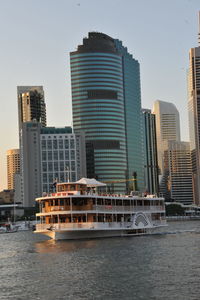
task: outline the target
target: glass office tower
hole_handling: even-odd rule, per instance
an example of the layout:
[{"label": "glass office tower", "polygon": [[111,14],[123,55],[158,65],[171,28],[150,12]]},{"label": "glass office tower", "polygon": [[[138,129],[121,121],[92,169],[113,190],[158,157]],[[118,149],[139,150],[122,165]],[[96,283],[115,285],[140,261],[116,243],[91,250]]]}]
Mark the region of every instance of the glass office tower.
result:
[{"label": "glass office tower", "polygon": [[102,33],[90,32],[88,38],[83,38],[83,44],[78,46],[77,52],[70,52],[72,93],[73,125],[75,131],[84,131],[86,139],[87,169],[87,176],[96,178],[101,181],[107,182],[109,191],[122,192],[132,189],[132,179],[134,174],[138,181],[137,187],[141,190],[143,187],[143,167],[141,145],[141,116],[140,112],[141,108],[140,91],[139,66],[138,62],[132,58],[120,41],[114,39]]}]

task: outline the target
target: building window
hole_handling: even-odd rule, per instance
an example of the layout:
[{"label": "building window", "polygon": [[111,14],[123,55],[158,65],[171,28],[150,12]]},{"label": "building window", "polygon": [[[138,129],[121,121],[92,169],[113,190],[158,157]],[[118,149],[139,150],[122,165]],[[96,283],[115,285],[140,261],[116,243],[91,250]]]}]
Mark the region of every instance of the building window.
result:
[{"label": "building window", "polygon": [[62,149],[63,149],[63,140],[61,139],[59,139],[59,148]]},{"label": "building window", "polygon": [[45,161],[47,160],[47,156],[46,152],[43,151],[42,154],[42,160]]},{"label": "building window", "polygon": [[73,150],[71,150],[71,160],[75,160],[75,151]]},{"label": "building window", "polygon": [[42,150],[45,150],[46,148],[46,140],[42,140]]},{"label": "building window", "polygon": [[71,161],[71,170],[74,171],[75,171],[75,161]]},{"label": "building window", "polygon": [[65,160],[69,160],[69,151],[65,151]]},{"label": "building window", "polygon": [[53,173],[49,173],[48,180],[49,178],[49,184],[52,184],[53,182]]},{"label": "building window", "polygon": [[88,99],[118,99],[117,94],[117,92],[112,90],[88,90]]},{"label": "building window", "polygon": [[58,171],[58,162],[54,162],[54,171]]},{"label": "building window", "polygon": [[64,171],[64,162],[60,162],[60,171]]},{"label": "building window", "polygon": [[53,166],[52,162],[49,162],[48,165],[48,172],[52,172],[53,170]]},{"label": "building window", "polygon": [[64,182],[65,181],[64,177],[64,173],[60,173],[60,182]]},{"label": "building window", "polygon": [[52,149],[52,140],[48,140],[47,143],[47,147],[49,150]]},{"label": "building window", "polygon": [[70,140],[70,148],[73,149],[74,149],[75,144],[74,141],[75,140]]},{"label": "building window", "polygon": [[45,172],[43,175],[43,183],[47,183],[47,174]]},{"label": "building window", "polygon": [[69,149],[69,141],[67,140],[63,141],[65,142],[65,149]]},{"label": "building window", "polygon": [[59,151],[59,158],[60,160],[64,160],[64,152],[63,151]]},{"label": "building window", "polygon": [[58,145],[57,140],[53,140],[53,149],[58,149]]},{"label": "building window", "polygon": [[43,184],[43,192],[46,192],[47,194],[48,190],[48,185],[47,184]]},{"label": "building window", "polygon": [[48,151],[48,160],[50,160],[51,162],[52,158],[52,151]]},{"label": "building window", "polygon": [[56,151],[54,151],[54,160],[58,160],[58,152]]},{"label": "building window", "polygon": [[43,172],[47,172],[47,163],[45,162],[42,163],[42,168]]}]

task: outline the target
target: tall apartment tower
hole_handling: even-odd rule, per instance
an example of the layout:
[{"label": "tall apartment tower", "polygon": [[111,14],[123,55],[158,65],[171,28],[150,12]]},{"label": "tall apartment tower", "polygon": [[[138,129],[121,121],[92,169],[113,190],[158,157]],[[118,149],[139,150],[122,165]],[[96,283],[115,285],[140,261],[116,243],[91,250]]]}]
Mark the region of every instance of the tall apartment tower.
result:
[{"label": "tall apartment tower", "polygon": [[157,100],[154,103],[152,113],[155,114],[156,118],[156,126],[157,146],[158,158],[159,174],[163,175],[164,169],[164,160],[163,162],[165,148],[164,147],[165,143],[171,140],[178,141],[180,141],[180,124],[179,113],[176,107],[173,103]]},{"label": "tall apartment tower", "polygon": [[192,167],[191,162],[190,147],[189,142],[168,141],[166,144],[166,149],[164,152],[164,158],[165,170],[167,170],[166,190],[167,190],[166,201],[167,197],[176,202],[179,202],[186,205],[191,205],[193,201],[192,178]]},{"label": "tall apartment tower", "polygon": [[[194,200],[195,204],[200,205],[200,46],[190,49],[189,54],[189,61],[188,84],[188,100],[189,122],[190,146],[191,151],[192,167],[193,186]],[[199,24],[200,22],[200,12],[199,14]],[[200,27],[199,31],[200,32]]]},{"label": "tall apartment tower", "polygon": [[11,150],[7,150],[7,181],[8,189],[15,189],[15,174],[19,174],[20,172],[20,154],[19,149],[9,149]]},{"label": "tall apartment tower", "polygon": [[75,132],[84,131],[86,139],[87,169],[87,176],[96,178],[101,181],[107,181],[109,188],[113,188],[117,192],[124,192],[131,189],[132,185],[130,179],[136,174],[138,182],[138,190],[144,190],[144,179],[143,160],[141,154],[142,149],[141,134],[141,111],[140,78],[139,63],[132,56],[122,44],[122,42],[105,34],[96,32],[90,32],[87,38],[83,38],[83,44],[78,46],[77,51],[70,53],[72,96],[73,124]]},{"label": "tall apartment tower", "polygon": [[44,97],[44,91],[42,86],[17,86],[18,110],[19,139],[19,140],[21,167],[20,173],[21,177],[21,182],[22,190],[21,195],[22,201],[25,207],[33,206],[34,202],[32,204],[32,198],[41,195],[40,170],[39,161],[37,156],[34,161],[28,161],[29,157],[28,153],[25,152],[24,149],[30,150],[33,149],[37,152],[39,146],[39,142],[35,140],[32,144],[32,136],[37,134],[33,132],[37,129],[34,128],[34,126],[27,137],[25,123],[35,121],[43,127],[47,126],[46,125],[46,107]]},{"label": "tall apartment tower", "polygon": [[18,113],[19,127],[19,131],[21,130],[23,121],[24,122],[29,122],[35,120],[41,123],[45,128],[46,124],[46,107],[44,98],[44,94],[43,87],[41,86],[18,86],[17,88],[18,104]]},{"label": "tall apartment tower", "polygon": [[142,109],[142,113],[143,135],[143,143],[144,163],[145,185],[145,191],[151,194],[159,194],[158,168],[157,150],[156,131],[156,124],[155,115],[151,113],[151,109]]}]

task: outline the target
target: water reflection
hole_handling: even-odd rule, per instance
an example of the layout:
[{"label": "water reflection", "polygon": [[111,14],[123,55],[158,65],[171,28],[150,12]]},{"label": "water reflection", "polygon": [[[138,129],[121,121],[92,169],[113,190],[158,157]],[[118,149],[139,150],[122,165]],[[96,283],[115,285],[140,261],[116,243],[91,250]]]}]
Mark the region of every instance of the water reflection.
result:
[{"label": "water reflection", "polygon": [[35,245],[35,252],[40,253],[56,253],[69,252],[78,250],[83,249],[88,249],[96,247],[99,241],[94,239],[94,240],[73,241],[65,240],[63,240],[57,241],[50,239],[52,240],[41,241],[43,242],[36,242]]}]

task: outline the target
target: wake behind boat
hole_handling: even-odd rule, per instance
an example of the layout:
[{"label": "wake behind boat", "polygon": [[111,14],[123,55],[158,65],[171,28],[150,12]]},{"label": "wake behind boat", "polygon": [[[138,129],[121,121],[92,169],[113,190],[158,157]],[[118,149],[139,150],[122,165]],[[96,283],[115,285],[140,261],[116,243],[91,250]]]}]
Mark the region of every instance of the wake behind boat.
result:
[{"label": "wake behind boat", "polygon": [[44,234],[54,239],[75,239],[88,238],[107,237],[145,234],[154,232],[158,228],[166,225],[164,199],[153,196],[144,197],[102,193],[97,193],[97,187],[105,185],[92,179],[85,179],[85,182],[81,181],[68,183],[57,183],[56,192],[51,194],[46,194],[42,197],[36,199],[39,205],[40,212],[35,215],[40,219],[40,223],[36,224],[36,228],[35,232]]}]

